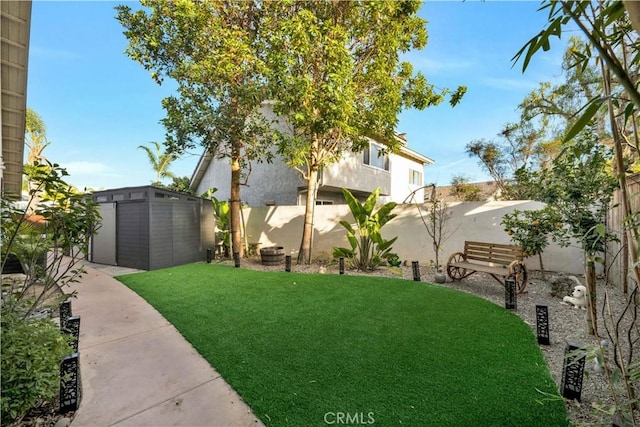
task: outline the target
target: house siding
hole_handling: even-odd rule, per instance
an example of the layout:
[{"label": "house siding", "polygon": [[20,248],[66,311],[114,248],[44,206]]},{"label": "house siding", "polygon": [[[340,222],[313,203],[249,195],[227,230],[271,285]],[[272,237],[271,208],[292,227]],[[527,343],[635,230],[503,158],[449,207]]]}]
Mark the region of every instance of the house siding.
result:
[{"label": "house siding", "polygon": [[[424,180],[424,167],[421,163],[396,154],[389,154],[389,171],[363,164],[363,154],[347,151],[339,162],[326,166],[322,172],[318,199],[331,200],[335,203],[345,203],[339,189],[348,187],[352,192],[369,193],[380,186],[382,197],[386,196],[388,201],[394,201],[400,203],[413,191],[421,187],[409,183],[409,171],[413,169],[421,172]],[[264,206],[267,201],[273,201],[275,205],[293,205],[304,204],[304,193],[299,193],[306,188],[306,183],[298,172],[289,167],[281,159],[275,158],[271,164],[253,162],[247,185],[241,187],[241,198],[248,206],[255,207]],[[219,188],[214,196],[220,200],[228,200],[230,196],[230,166],[227,159],[213,159],[197,188],[197,194],[201,194],[213,187]],[[416,194],[416,200],[422,200],[424,191],[420,189]]]},{"label": "house siding", "polygon": [[[251,206],[264,206],[266,201],[273,201],[277,205],[297,205],[298,188],[306,186],[301,174],[289,167],[281,159],[275,158],[272,163],[260,162],[253,162],[247,184],[240,188],[241,200]],[[228,159],[213,159],[197,188],[197,194],[201,194],[214,186],[218,189],[214,196],[220,200],[230,200],[230,185],[231,169]]]},{"label": "house siding", "polygon": [[[424,185],[414,185],[410,183],[410,170],[419,171],[422,175],[422,180],[424,183],[424,166],[418,162],[412,160],[398,155],[393,155],[391,165],[392,170],[391,177],[391,200],[397,203],[401,203],[410,196],[413,191],[416,191],[413,201],[422,203],[424,199],[424,190],[420,188]],[[411,203],[411,200],[406,201]]]},{"label": "house siding", "polygon": [[322,185],[338,188],[346,188],[357,191],[365,192],[369,193],[375,189],[381,186],[381,195],[389,195],[391,191],[391,170],[395,161],[395,156],[391,155],[389,160],[390,166],[389,171],[363,164],[363,153],[354,153],[350,151],[346,151],[340,161],[324,168],[322,175]]},{"label": "house siding", "polygon": [[[363,152],[355,153],[345,150],[340,161],[324,167],[319,178],[318,199],[340,203],[345,203],[341,193],[341,188],[348,188],[357,198],[363,198],[377,188],[381,188],[382,200],[401,202],[414,190],[420,188],[409,184],[409,168],[421,171],[424,177],[424,164],[433,161],[406,147],[406,140],[402,139],[403,148],[399,154],[389,154],[389,170],[363,164]],[[247,186],[242,186],[240,191],[242,201],[252,208],[267,205],[299,205],[305,203],[307,185],[301,174],[289,166],[276,154],[272,163],[252,161]],[[220,200],[228,200],[230,196],[230,181],[231,173],[229,160],[203,156],[192,177],[192,185],[200,195],[213,187],[219,189],[214,196]],[[259,111],[266,119],[272,121],[272,126],[284,133],[292,133],[291,126],[284,120],[276,116],[269,105],[264,105]]]}]

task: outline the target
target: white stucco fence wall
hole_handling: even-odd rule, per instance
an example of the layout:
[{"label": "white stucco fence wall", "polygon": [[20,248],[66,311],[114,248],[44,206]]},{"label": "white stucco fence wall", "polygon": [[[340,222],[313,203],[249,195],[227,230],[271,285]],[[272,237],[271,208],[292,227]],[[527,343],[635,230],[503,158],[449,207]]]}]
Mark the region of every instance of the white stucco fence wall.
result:
[{"label": "white stucco fence wall", "polygon": [[[510,238],[504,231],[501,221],[504,214],[516,210],[529,210],[542,208],[544,203],[529,201],[498,201],[494,202],[461,202],[448,204],[452,214],[449,226],[457,231],[443,244],[439,262],[444,265],[451,253],[463,250],[465,240],[511,244]],[[286,253],[296,256],[300,245],[304,212],[304,206],[274,206],[243,209],[248,243],[260,243],[261,248],[274,245],[283,246]],[[398,215],[383,228],[384,238],[399,237],[392,248],[402,260],[417,261],[424,265],[435,259],[431,240],[420,217],[418,209],[414,204],[397,205],[393,212]],[[338,222],[343,219],[354,222],[347,205],[329,205],[327,206],[316,206],[314,224],[313,258],[328,260],[332,258],[332,247],[337,246],[348,246],[346,231]],[[563,248],[552,242],[543,253],[543,261],[545,270],[578,274],[583,274],[583,254],[580,248],[575,245]],[[538,256],[527,258],[526,263],[529,269],[539,269]],[[421,205],[423,215],[426,215],[426,205]]]}]

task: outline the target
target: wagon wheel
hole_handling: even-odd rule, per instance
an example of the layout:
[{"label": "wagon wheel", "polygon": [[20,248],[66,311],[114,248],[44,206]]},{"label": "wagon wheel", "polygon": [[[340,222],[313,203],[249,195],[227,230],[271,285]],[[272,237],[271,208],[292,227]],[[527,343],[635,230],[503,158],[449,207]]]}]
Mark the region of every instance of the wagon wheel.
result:
[{"label": "wagon wheel", "polygon": [[509,276],[514,278],[516,282],[516,293],[520,294],[524,293],[527,283],[527,273],[525,265],[519,261],[514,261],[509,265],[508,270]]},{"label": "wagon wheel", "polygon": [[449,259],[447,263],[447,273],[450,278],[454,281],[458,281],[465,277],[466,277],[466,269],[461,267],[453,266],[449,264],[455,263],[466,262],[466,257],[462,252],[457,252],[452,254]]}]

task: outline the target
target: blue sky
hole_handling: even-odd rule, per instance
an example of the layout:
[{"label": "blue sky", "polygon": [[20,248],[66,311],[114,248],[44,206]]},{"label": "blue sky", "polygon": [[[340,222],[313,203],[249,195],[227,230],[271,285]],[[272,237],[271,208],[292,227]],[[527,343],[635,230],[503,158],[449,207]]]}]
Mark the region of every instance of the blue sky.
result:
[{"label": "blue sky", "polygon": [[[144,152],[138,146],[164,140],[164,128],[158,123],[164,115],[160,100],[171,94],[171,88],[157,85],[143,68],[124,54],[127,42],[115,17],[114,6],[122,2],[63,2],[33,1],[27,103],[44,118],[51,144],[43,153],[52,161],[66,167],[71,175],[67,181],[81,188],[112,188],[149,184],[155,177]],[[406,58],[436,86],[454,88],[462,84],[469,88],[459,107],[451,108],[447,103],[421,111],[405,111],[399,118],[398,131],[407,133],[410,147],[437,162],[425,169],[425,181],[448,186],[452,176],[463,174],[475,182],[487,179],[475,160],[465,154],[465,145],[473,139],[494,138],[504,124],[518,119],[517,105],[539,82],[558,79],[563,44],[555,43],[551,51],[536,56],[524,75],[519,64],[512,68],[511,58],[544,24],[546,12],[537,12],[539,2],[468,1],[424,2],[419,15],[428,20],[429,42],[424,50],[408,54]],[[200,154],[197,149],[175,162],[171,170],[179,176],[191,176]],[[128,2],[135,9],[138,3]]]}]

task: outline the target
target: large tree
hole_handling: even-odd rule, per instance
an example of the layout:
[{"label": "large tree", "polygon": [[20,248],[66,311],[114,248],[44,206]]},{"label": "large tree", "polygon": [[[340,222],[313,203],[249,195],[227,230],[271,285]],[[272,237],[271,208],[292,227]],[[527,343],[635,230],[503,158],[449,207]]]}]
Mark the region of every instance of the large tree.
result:
[{"label": "large tree", "polygon": [[[532,197],[528,189],[517,182],[518,170],[522,168],[538,169],[550,167],[554,158],[558,156],[562,149],[562,139],[576,115],[587,101],[602,88],[602,79],[594,64],[588,63],[575,67],[575,55],[585,49],[584,40],[574,36],[569,41],[564,53],[562,65],[562,79],[557,83],[541,82],[536,89],[530,92],[519,105],[520,117],[518,123],[507,123],[495,139],[488,140],[482,139],[474,140],[467,144],[466,149],[469,156],[477,157],[479,162],[495,181],[501,190],[504,199],[518,199]],[[603,113],[595,117],[596,129],[601,136],[605,133],[605,117]]]},{"label": "large tree", "polygon": [[143,9],[134,12],[128,5],[117,6],[117,18],[125,29],[124,34],[130,42],[125,53],[151,71],[151,76],[160,85],[166,77],[177,81],[177,93],[162,100],[167,116],[162,120],[167,130],[167,146],[170,152],[180,153],[201,144],[212,155],[229,159],[231,170],[230,205],[230,223],[233,251],[242,254],[242,245],[240,219],[240,186],[246,178],[243,174],[243,168],[249,161],[261,158],[265,152],[261,148],[270,141],[264,135],[268,127],[257,111],[266,97],[265,80],[264,43],[259,37],[264,15],[264,2],[256,0],[235,2],[182,0],[178,1],[154,0],[141,0]]},{"label": "large tree", "polygon": [[[301,173],[307,184],[305,217],[298,262],[309,262],[311,258],[313,216],[319,171],[325,166],[339,160],[346,150],[361,151],[369,146],[369,137],[385,144],[390,152],[398,148],[399,143],[394,133],[399,112],[408,107],[422,109],[441,102],[448,91],[435,89],[421,73],[414,73],[411,64],[400,61],[400,55],[412,49],[420,49],[425,46],[427,38],[424,20],[417,15],[420,1],[355,1],[343,2],[299,1],[268,3],[268,38],[269,48],[267,55],[270,85],[274,102],[273,110],[290,124],[290,131],[279,135],[278,151],[289,165]],[[466,88],[460,87],[451,97],[452,106],[459,101]]]},{"label": "large tree", "polygon": [[472,157],[477,157],[482,167],[489,173],[496,183],[501,193],[500,198],[511,200],[523,198],[525,190],[516,184],[513,179],[519,169],[526,167],[532,163],[539,163],[541,131],[524,119],[517,123],[506,123],[496,139],[492,140],[480,139],[469,142],[466,146],[467,154]]},{"label": "large tree", "polygon": [[[640,75],[640,57],[637,52],[640,45],[640,7],[633,1],[605,0],[597,2],[585,1],[545,0],[541,8],[548,11],[547,25],[526,44],[513,59],[522,61],[524,72],[532,57],[541,49],[550,50],[552,37],[561,37],[565,25],[571,23],[577,27],[588,42],[586,48],[576,53],[576,66],[581,67],[596,59],[600,67],[603,85],[601,91],[585,105],[579,118],[575,119],[563,138],[564,143],[570,143],[599,111],[606,108],[615,153],[614,172],[618,178],[625,229],[624,237],[630,249],[632,263],[631,267],[636,284],[640,284],[640,228],[639,213],[631,210],[630,196],[626,181],[628,170],[627,164],[629,152],[639,153],[640,146],[638,112],[640,108],[640,91],[637,83]],[[636,425],[640,418],[637,400],[637,382],[638,368],[633,359],[633,349],[637,339],[637,306],[637,289],[632,292],[626,310],[633,314],[626,334],[628,338],[627,350],[621,345],[623,332],[620,327],[624,317],[624,311],[617,320],[610,319],[613,333],[608,334],[614,345],[614,361],[623,380],[629,404],[619,400],[612,379],[610,382],[616,417],[630,425]],[[630,123],[631,131],[627,137],[624,128]],[[587,277],[592,269],[587,266]],[[590,281],[595,282],[595,278],[591,275]],[[596,302],[592,297],[591,306]]]},{"label": "large tree", "polygon": [[564,26],[570,23],[579,28],[587,43],[573,53],[573,66],[583,70],[596,60],[600,67],[602,86],[580,111],[578,118],[572,118],[571,125],[563,136],[563,142],[571,141],[601,110],[606,109],[615,154],[614,171],[618,178],[622,201],[621,206],[625,217],[627,238],[633,262],[633,270],[636,282],[640,282],[640,223],[637,212],[632,212],[626,181],[628,165],[640,151],[640,142],[637,113],[640,108],[640,90],[637,84],[640,74],[640,57],[637,53],[640,45],[640,39],[637,28],[633,29],[632,22],[637,26],[640,19],[638,15],[639,8],[632,2],[622,2],[618,0],[608,0],[599,2],[546,0],[540,9],[548,11],[547,26],[532,38],[514,57],[514,61],[522,60],[523,72],[527,69],[531,59],[540,49],[549,50],[554,37],[561,37]]}]

